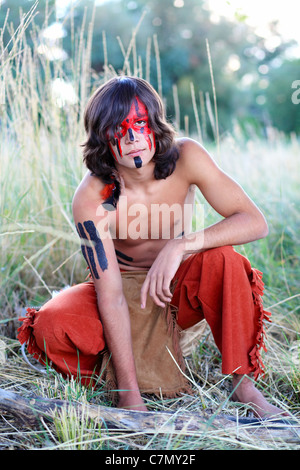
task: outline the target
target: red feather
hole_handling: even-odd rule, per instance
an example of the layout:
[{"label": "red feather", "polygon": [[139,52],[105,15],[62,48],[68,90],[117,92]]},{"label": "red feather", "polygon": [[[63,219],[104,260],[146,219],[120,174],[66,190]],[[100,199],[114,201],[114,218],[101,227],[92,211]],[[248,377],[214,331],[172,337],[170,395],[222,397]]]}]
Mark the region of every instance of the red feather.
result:
[{"label": "red feather", "polygon": [[113,192],[113,191],[115,188],[115,184],[113,183],[111,184],[106,184],[104,188],[102,189],[101,194],[102,198],[105,200],[112,196]]}]

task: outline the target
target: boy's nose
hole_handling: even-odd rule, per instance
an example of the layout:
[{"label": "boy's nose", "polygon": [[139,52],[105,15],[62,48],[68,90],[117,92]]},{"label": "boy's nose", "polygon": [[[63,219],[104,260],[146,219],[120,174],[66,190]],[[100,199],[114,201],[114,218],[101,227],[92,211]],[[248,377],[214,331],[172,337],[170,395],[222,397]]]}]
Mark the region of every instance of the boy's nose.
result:
[{"label": "boy's nose", "polygon": [[128,128],[128,131],[129,139],[131,142],[135,140],[134,134],[132,129],[130,128]]}]

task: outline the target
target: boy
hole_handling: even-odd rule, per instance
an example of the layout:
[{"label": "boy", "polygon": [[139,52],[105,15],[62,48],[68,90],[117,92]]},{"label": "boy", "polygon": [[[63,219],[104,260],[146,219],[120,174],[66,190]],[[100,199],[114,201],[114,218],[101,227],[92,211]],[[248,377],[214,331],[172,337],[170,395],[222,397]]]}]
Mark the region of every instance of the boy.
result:
[{"label": "boy", "polygon": [[[161,100],[153,88],[144,80],[132,77],[117,77],[110,80],[98,89],[89,100],[85,114],[86,141],[84,145],[84,160],[89,170],[78,187],[73,200],[73,214],[77,230],[82,241],[82,251],[92,275],[100,320],[95,328],[87,324],[75,333],[73,328],[68,337],[72,339],[87,336],[89,344],[95,342],[94,355],[106,345],[111,353],[119,391],[119,407],[146,410],[138,386],[133,353],[129,313],[122,285],[121,271],[146,271],[146,277],[141,290],[141,309],[145,308],[148,293],[156,305],[163,307],[170,302],[178,308],[177,323],[183,330],[205,318],[211,329],[216,343],[222,355],[222,369],[224,374],[232,374],[236,400],[246,403],[251,403],[256,414],[261,417],[280,413],[279,409],[269,404],[248,376],[254,374],[255,379],[262,371],[259,350],[263,345],[263,320],[268,317],[261,304],[262,285],[260,273],[251,267],[248,260],[234,251],[232,246],[247,243],[266,236],[268,231],[264,216],[239,185],[221,170],[201,145],[193,140],[184,138],[175,140],[173,129],[166,121]],[[189,209],[193,203],[195,185],[199,189],[208,202],[223,218],[220,222],[192,233],[190,229],[191,213]],[[40,333],[36,326],[35,335],[47,341],[47,332]],[[64,354],[64,362],[73,355],[71,350]],[[161,209],[162,217],[158,214],[157,208]]]}]

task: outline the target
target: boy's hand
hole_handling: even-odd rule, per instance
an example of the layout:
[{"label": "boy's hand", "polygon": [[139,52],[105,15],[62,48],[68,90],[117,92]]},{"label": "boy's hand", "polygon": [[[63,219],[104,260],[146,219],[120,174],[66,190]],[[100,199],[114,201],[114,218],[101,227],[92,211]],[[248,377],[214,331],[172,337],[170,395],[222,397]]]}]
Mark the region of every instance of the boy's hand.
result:
[{"label": "boy's hand", "polygon": [[119,391],[118,396],[119,394],[119,396],[118,408],[131,409],[129,410],[140,411],[148,411],[148,410],[141,396],[139,391],[132,391],[128,390],[130,391]]},{"label": "boy's hand", "polygon": [[171,282],[181,263],[184,253],[184,244],[182,239],[172,239],[162,248],[147,274],[147,275],[141,290],[141,308],[145,308],[148,292],[156,305],[164,307],[166,302],[170,302],[172,298],[172,294],[170,290]]}]

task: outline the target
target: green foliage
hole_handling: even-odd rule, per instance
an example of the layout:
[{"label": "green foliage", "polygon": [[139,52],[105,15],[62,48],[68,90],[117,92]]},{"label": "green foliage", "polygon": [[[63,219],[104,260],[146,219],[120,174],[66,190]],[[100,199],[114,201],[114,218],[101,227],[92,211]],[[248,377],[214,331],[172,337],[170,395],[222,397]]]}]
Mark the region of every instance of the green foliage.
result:
[{"label": "green foliage", "polygon": [[[196,126],[189,84],[194,83],[196,102],[200,105],[202,98],[206,102],[208,93],[212,98],[211,80],[205,40],[209,41],[218,101],[218,109],[221,134],[232,129],[232,122],[237,119],[242,126],[247,126],[250,120],[259,132],[264,132],[265,126],[271,125],[287,133],[299,131],[300,107],[291,103],[292,81],[298,79],[297,72],[299,64],[296,60],[286,60],[285,51],[291,46],[291,42],[285,42],[278,32],[276,23],[270,24],[271,38],[275,39],[273,46],[267,38],[259,37],[247,23],[247,18],[237,9],[235,22],[221,17],[217,23],[213,20],[204,0],[184,0],[176,4],[184,6],[178,8],[173,0],[151,0],[115,0],[101,4],[95,8],[94,0],[79,0],[70,6],[63,17],[56,19],[63,25],[65,36],[57,40],[56,45],[63,48],[69,58],[73,57],[76,47],[80,48],[80,41],[87,41],[90,33],[92,37],[89,61],[95,73],[91,78],[97,86],[100,76],[105,74],[104,66],[111,63],[116,71],[130,72],[134,70],[148,79],[158,90],[161,85],[169,117],[175,121],[174,88],[176,84],[181,109],[178,126],[183,128],[188,115],[189,132],[195,132]],[[33,48],[35,37],[43,41],[38,32],[55,21],[54,1],[40,0],[34,12],[34,27],[28,29],[26,42]],[[20,21],[20,7],[26,13],[34,5],[34,1],[13,0],[9,5],[9,23],[16,29]],[[124,57],[138,24],[139,28],[133,47],[136,51],[136,65],[130,60],[124,69]],[[213,131],[206,113],[207,122],[200,121],[206,135],[213,139]],[[4,24],[8,9],[5,2],[0,11],[0,25]],[[66,76],[72,76],[72,66],[67,60],[62,65]],[[10,43],[11,29],[4,28],[4,44]],[[156,40],[159,50],[161,77],[157,72],[157,59]],[[45,22],[45,12],[49,15]]]},{"label": "green foliage", "polygon": [[[245,43],[249,42],[248,29],[244,23],[233,26],[225,22],[216,26],[209,23],[209,13],[195,0],[185,1],[185,8],[175,8],[172,1],[165,2],[163,10],[157,0],[130,2],[121,0],[95,9],[93,18],[92,2],[79,2],[75,10],[65,17],[64,25],[71,32],[65,36],[63,45],[70,55],[65,61],[53,61],[38,52],[39,38],[33,35],[34,48],[26,40],[38,27],[35,23],[36,10],[32,8],[25,18],[27,28],[12,30],[9,50],[2,44],[1,72],[5,80],[5,101],[1,108],[1,168],[2,264],[3,311],[8,317],[13,315],[14,297],[18,292],[20,302],[25,303],[29,300],[40,303],[52,288],[80,280],[82,265],[71,216],[71,199],[83,171],[80,145],[84,139],[82,120],[85,103],[93,87],[105,79],[111,64],[115,69],[130,70],[145,77],[148,71],[159,89],[158,68],[162,71],[162,91],[167,104],[170,117],[181,116],[177,124],[180,132],[186,124],[185,115],[189,114],[190,131],[194,132],[195,113],[200,117],[201,131],[206,145],[215,125],[211,76],[207,65],[209,57],[204,43],[206,37],[215,39],[210,46],[214,70],[219,118],[222,123],[227,122],[226,133],[232,128],[237,144],[228,156],[223,155],[222,166],[240,182],[258,203],[263,195],[268,195],[272,203],[262,203],[262,209],[267,212],[270,234],[265,246],[262,241],[262,251],[270,261],[264,268],[267,281],[276,288],[282,288],[288,276],[292,284],[286,291],[287,297],[296,292],[298,250],[296,246],[299,218],[296,205],[299,199],[297,157],[298,142],[293,140],[285,147],[274,129],[267,128],[259,124],[259,111],[252,109],[253,113],[245,115],[247,107],[252,106],[251,98],[234,83],[232,74],[223,75],[217,71],[226,64],[226,50],[246,52]],[[286,90],[289,80],[296,80],[296,62],[286,62],[281,67],[264,69],[270,76],[266,107],[274,106],[274,114],[280,127],[284,125],[289,133],[292,129],[288,117],[275,99],[281,90]],[[56,78],[63,79],[72,84],[77,98],[73,103],[59,103],[53,98],[51,85]],[[245,140],[257,147],[262,156],[254,166],[248,162],[244,150]],[[107,55],[105,70],[101,60],[90,70],[92,51]],[[230,125],[226,108],[234,106],[238,114]],[[119,62],[110,61],[113,43],[121,54]],[[238,72],[241,77],[252,68],[248,61],[244,60]],[[178,40],[178,31],[191,30],[191,37]],[[118,42],[116,35],[124,26],[125,42]],[[290,114],[299,112],[300,107],[290,102]],[[257,141],[258,136],[267,137],[267,148]],[[253,66],[258,64],[250,49],[247,53]],[[255,179],[249,188],[248,165]],[[253,259],[264,265],[258,250]],[[142,11],[146,5],[149,11],[140,23]],[[179,105],[173,114],[174,97],[178,97]],[[221,148],[223,152],[226,134],[221,137]],[[252,84],[250,96],[254,97],[257,91]],[[190,71],[181,74],[179,70],[188,66]],[[276,55],[275,49],[267,60],[272,61]],[[258,37],[250,39],[258,48]],[[261,174],[269,176],[267,181],[261,181]],[[138,26],[137,37],[131,31]],[[160,37],[159,52],[155,40]],[[192,102],[192,90],[195,96],[195,108]],[[176,62],[176,51],[180,65],[173,66]],[[12,23],[17,20],[13,9]],[[145,67],[146,63],[152,63],[150,70]],[[277,166],[280,174],[272,174]],[[102,46],[106,36],[107,49]],[[124,22],[114,20],[124,16]],[[197,73],[204,78],[194,79]],[[45,18],[44,27],[51,19]],[[0,9],[1,15],[5,15],[5,9]],[[5,24],[4,37],[9,24]],[[202,90],[202,103],[198,94]],[[151,40],[151,50],[146,50]],[[40,27],[44,26],[39,15]],[[259,172],[264,161],[265,168]],[[130,53],[126,56],[130,44]]]},{"label": "green foliage", "polygon": [[269,85],[265,93],[266,99],[266,107],[270,116],[272,116],[272,121],[274,126],[286,133],[296,132],[299,133],[300,127],[300,103],[292,101],[292,95],[295,90],[292,87],[293,82],[299,80],[300,76],[299,72],[300,66],[300,60],[284,60],[280,67],[272,69],[268,75]]},{"label": "green foliage", "polygon": [[[180,130],[186,124],[185,115],[189,113],[191,128],[195,118],[191,91],[195,91],[204,140],[220,165],[239,182],[264,212],[270,227],[270,235],[265,239],[238,248],[264,273],[265,291],[265,307],[273,312],[273,322],[270,327],[266,376],[261,384],[272,400],[299,413],[299,188],[299,143],[294,134],[286,138],[274,128],[265,126],[264,116],[255,100],[259,92],[255,85],[244,87],[243,76],[257,70],[266,58],[258,60],[254,55],[264,47],[256,37],[249,38],[249,31],[244,23],[211,25],[208,11],[201,9],[201,1],[185,1],[186,9],[175,9],[172,1],[163,2],[123,1],[97,8],[93,22],[91,2],[85,2],[87,16],[83,16],[83,2],[79,2],[73,15],[65,18],[65,26],[69,32],[60,43],[70,55],[65,61],[52,61],[45,55],[39,53],[40,37],[32,33],[43,27],[43,21],[36,15],[37,24],[27,15],[29,29],[19,28],[16,11],[12,9],[10,19],[13,24],[8,35],[9,47],[0,44],[1,57],[0,70],[5,82],[5,100],[1,101],[0,132],[1,154],[0,191],[1,209],[0,320],[1,332],[14,339],[25,307],[40,305],[50,297],[52,290],[85,280],[85,268],[71,218],[71,202],[74,191],[83,174],[80,145],[84,139],[82,117],[86,100],[93,87],[102,82],[111,69],[131,70],[145,77],[148,69],[152,83],[160,86],[158,68],[161,64],[163,93],[168,105],[169,115],[173,118],[174,97],[179,96]],[[223,430],[221,434],[158,433],[154,435],[111,432],[84,416],[80,418],[75,413],[55,415],[51,424],[44,422],[43,430],[22,431],[14,425],[7,430],[7,421],[1,434],[1,448],[9,432],[8,444],[15,448],[84,449],[237,449],[290,448],[289,444],[274,442],[266,444],[255,437],[244,440]],[[213,343],[207,337],[189,360],[192,382],[196,387],[196,396],[173,400],[146,401],[151,410],[185,408],[189,413],[211,407],[235,415],[237,409],[228,404],[228,384],[218,368],[220,357]],[[84,389],[76,382],[53,375],[39,385],[38,394],[83,403],[90,402],[103,404],[103,390]],[[7,344],[12,344],[9,360],[0,367],[2,386],[35,392],[41,378],[23,366],[17,341],[6,339]],[[212,85],[205,40],[207,36],[209,41],[217,91],[217,104],[223,133],[218,148],[208,140],[216,119],[208,113],[207,90],[213,107]],[[290,61],[281,68],[269,67],[270,79],[265,112],[283,83],[296,79],[294,64]],[[52,96],[52,82],[58,78],[72,84],[78,99],[71,103],[59,101]],[[235,72],[224,72],[230,52],[240,57],[240,68]],[[143,7],[148,4],[148,12],[141,25],[135,42],[131,42],[132,32],[140,20]],[[213,223],[217,216],[210,208],[205,208],[205,224]],[[117,36],[121,36],[124,52],[132,44],[131,52],[126,62]],[[275,51],[266,57],[270,64],[279,52]],[[2,25],[6,14],[6,8],[0,7]],[[277,125],[288,125],[288,116]],[[160,63],[157,55],[156,38],[159,45]],[[39,8],[45,8],[45,2],[40,1]],[[286,126],[287,133],[296,129]],[[102,44],[106,36],[107,50]],[[258,80],[262,77],[258,73],[253,77]],[[109,57],[105,63],[105,49]],[[146,51],[151,39],[151,50]]]}]

